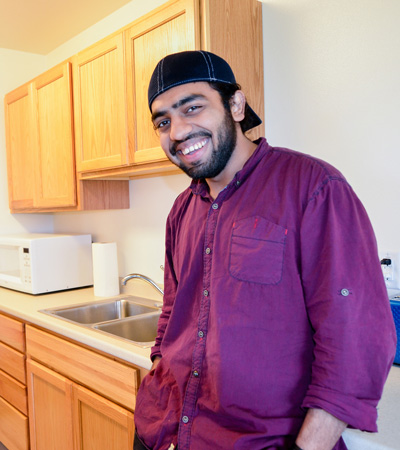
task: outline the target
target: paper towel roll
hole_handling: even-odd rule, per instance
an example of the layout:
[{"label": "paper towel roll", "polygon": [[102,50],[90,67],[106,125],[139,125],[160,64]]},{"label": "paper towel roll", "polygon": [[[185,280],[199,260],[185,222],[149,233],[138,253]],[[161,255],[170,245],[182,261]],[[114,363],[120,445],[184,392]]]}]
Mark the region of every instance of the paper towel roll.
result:
[{"label": "paper towel roll", "polygon": [[93,268],[94,294],[96,296],[100,296],[107,297],[119,295],[120,291],[118,270],[117,247],[115,241],[110,243],[93,243],[92,246]]}]

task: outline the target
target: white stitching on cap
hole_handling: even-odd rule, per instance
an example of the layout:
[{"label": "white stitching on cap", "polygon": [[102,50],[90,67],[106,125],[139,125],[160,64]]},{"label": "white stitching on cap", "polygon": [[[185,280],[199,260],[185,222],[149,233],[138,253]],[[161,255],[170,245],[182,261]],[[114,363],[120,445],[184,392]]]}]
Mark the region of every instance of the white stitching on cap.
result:
[{"label": "white stitching on cap", "polygon": [[160,63],[159,74],[159,80],[158,87],[158,91],[163,90],[163,69],[164,59],[162,59]]},{"label": "white stitching on cap", "polygon": [[157,74],[157,91],[159,91],[160,79],[160,64],[161,63],[157,64],[156,68]]},{"label": "white stitching on cap", "polygon": [[[210,80],[216,78],[213,75],[213,68],[211,60],[209,56],[210,55],[206,55],[203,51],[200,51],[200,52],[204,59],[206,63],[209,75]],[[207,60],[207,56],[210,59],[210,64]],[[211,64],[211,66],[212,74],[210,71],[210,65]]]},{"label": "white stitching on cap", "polygon": [[212,79],[214,79],[214,81],[216,77],[215,76],[214,68],[212,60],[210,54],[206,53],[205,55],[208,59],[210,63],[212,70]]}]

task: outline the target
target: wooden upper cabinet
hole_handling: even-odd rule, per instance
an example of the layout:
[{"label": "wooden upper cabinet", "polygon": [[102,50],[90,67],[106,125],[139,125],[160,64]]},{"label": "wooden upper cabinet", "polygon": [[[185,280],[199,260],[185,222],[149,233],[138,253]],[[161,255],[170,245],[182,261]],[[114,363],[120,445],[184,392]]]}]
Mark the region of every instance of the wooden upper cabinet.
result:
[{"label": "wooden upper cabinet", "polygon": [[[128,159],[121,164],[117,160],[114,165],[102,166],[100,163],[81,167],[83,179],[112,177],[117,176],[137,177],[170,172],[177,169],[166,157],[160,146],[159,140],[152,126],[147,97],[148,86],[151,75],[158,61],[168,54],[185,50],[202,49],[216,53],[228,61],[251,106],[262,119],[264,115],[262,23],[261,3],[255,0],[171,0],[122,29],[125,39],[127,127],[128,143]],[[249,139],[256,139],[264,134],[264,124],[247,133]]]},{"label": "wooden upper cabinet", "polygon": [[152,125],[148,102],[147,92],[151,75],[158,61],[168,54],[191,49],[199,48],[200,40],[200,26],[198,0],[175,0],[164,5],[137,21],[125,31],[126,47],[128,115],[129,149],[129,162],[134,165],[167,159],[159,144],[159,139],[156,135]]},{"label": "wooden upper cabinet", "polygon": [[15,90],[5,96],[5,114],[6,124],[7,158],[8,187],[9,193],[9,206],[11,210],[28,209],[33,207],[34,176],[33,165],[34,157],[32,131],[33,125],[33,119],[31,87],[28,83]]},{"label": "wooden upper cabinet", "polygon": [[74,56],[74,99],[75,121],[75,135],[77,166],[77,171],[87,171],[124,165],[128,163],[127,152],[126,107],[125,76],[124,51],[123,33],[118,33],[107,38]]},{"label": "wooden upper cabinet", "polygon": [[[236,81],[240,84],[249,104],[259,117],[264,121],[264,85],[263,62],[262,19],[262,4],[257,0],[200,0],[202,22],[201,35],[201,45],[202,49],[212,52],[224,58],[230,65],[235,75]],[[251,139],[256,139],[264,135],[264,123],[245,134]]]},{"label": "wooden upper cabinet", "polygon": [[6,95],[5,103],[8,171],[9,203],[12,212],[35,210],[45,210],[51,208],[76,206],[76,195],[75,166],[73,136],[73,121],[71,79],[71,64],[67,62],[55,67],[34,80]]},{"label": "wooden upper cabinet", "polygon": [[[72,108],[70,63],[63,64],[7,95],[5,100],[8,165],[8,180],[11,212],[33,211],[128,208],[129,204],[129,187],[114,178],[129,178],[169,172],[178,170],[165,156],[152,125],[147,96],[149,80],[157,62],[167,54],[186,50],[201,49],[216,53],[228,61],[251,106],[263,120],[264,115],[262,23],[261,3],[257,0],[170,0],[122,29],[72,57],[73,103]],[[264,134],[264,124],[246,134],[249,138],[256,139]],[[74,157],[76,164],[77,175],[74,171]],[[95,183],[99,178],[104,184]]]},{"label": "wooden upper cabinet", "polygon": [[75,162],[74,153],[71,72],[71,63],[68,62],[55,67],[39,77],[32,84],[32,92],[34,108],[34,132],[36,141],[34,162],[35,172],[35,195],[34,205],[42,208],[75,206],[77,202],[76,197]]}]

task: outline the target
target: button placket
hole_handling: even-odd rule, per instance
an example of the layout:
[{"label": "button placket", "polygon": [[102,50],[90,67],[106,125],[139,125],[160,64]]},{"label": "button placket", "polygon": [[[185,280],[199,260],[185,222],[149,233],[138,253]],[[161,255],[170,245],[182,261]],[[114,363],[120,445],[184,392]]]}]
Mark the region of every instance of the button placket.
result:
[{"label": "button placket", "polygon": [[204,240],[207,244],[203,254],[203,289],[200,302],[200,310],[198,320],[197,337],[192,356],[193,367],[197,367],[192,372],[192,376],[189,378],[185,393],[185,398],[182,407],[181,423],[178,432],[178,443],[181,448],[185,450],[189,449],[190,445],[190,439],[191,427],[193,423],[193,417],[199,392],[198,387],[201,379],[200,374],[202,367],[205,352],[210,306],[210,282],[212,258],[208,256],[212,254],[212,249],[214,246],[214,241],[215,231],[220,210],[218,203],[214,202],[211,206],[207,217]]}]

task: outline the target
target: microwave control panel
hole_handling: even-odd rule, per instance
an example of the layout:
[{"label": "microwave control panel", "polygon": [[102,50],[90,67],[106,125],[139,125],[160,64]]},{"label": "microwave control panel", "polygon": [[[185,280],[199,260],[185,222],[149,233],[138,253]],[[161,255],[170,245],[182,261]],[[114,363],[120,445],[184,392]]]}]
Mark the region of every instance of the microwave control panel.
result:
[{"label": "microwave control panel", "polygon": [[23,283],[31,285],[32,284],[31,275],[31,259],[30,255],[29,248],[23,248],[23,273],[22,275],[23,279]]}]

